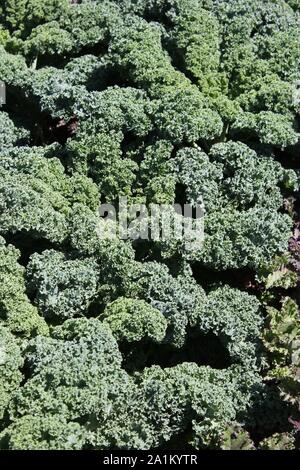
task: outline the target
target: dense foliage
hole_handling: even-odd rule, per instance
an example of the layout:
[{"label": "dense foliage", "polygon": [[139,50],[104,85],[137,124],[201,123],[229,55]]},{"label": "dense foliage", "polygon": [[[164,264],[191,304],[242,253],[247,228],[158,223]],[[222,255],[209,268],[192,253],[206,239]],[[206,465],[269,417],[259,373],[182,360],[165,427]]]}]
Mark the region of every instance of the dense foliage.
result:
[{"label": "dense foliage", "polygon": [[[293,449],[299,447],[300,367],[300,329],[299,316],[300,242],[299,165],[300,137],[300,2],[296,0],[50,0],[2,0],[0,6],[0,80],[6,84],[6,104],[0,108],[0,449],[9,449]],[[101,240],[98,229],[106,224],[98,213],[99,203],[116,204],[123,195],[132,204],[200,204],[205,208],[203,245],[188,250],[183,240],[125,240],[120,236]]]}]

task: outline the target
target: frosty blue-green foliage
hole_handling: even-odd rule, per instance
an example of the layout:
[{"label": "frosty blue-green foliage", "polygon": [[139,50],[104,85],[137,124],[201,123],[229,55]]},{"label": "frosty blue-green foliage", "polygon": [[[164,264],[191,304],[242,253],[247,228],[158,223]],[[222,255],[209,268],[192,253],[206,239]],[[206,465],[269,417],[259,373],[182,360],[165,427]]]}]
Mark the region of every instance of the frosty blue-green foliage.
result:
[{"label": "frosty blue-green foliage", "polygon": [[83,315],[87,310],[91,302],[97,291],[98,271],[98,267],[95,259],[67,259],[63,253],[52,250],[47,250],[40,254],[35,253],[32,257],[27,267],[28,291],[35,295],[34,302],[42,316],[48,319],[58,319],[62,320]]},{"label": "frosty blue-green foliage", "polygon": [[[206,417],[221,423],[223,419],[231,421],[245,409],[245,388],[250,394],[251,386],[257,382],[255,375],[250,374],[246,385],[239,375],[238,369],[233,380],[230,372],[214,370],[208,367],[200,367],[195,364],[184,363],[172,368],[163,370],[157,365],[131,378],[121,367],[122,359],[115,340],[109,328],[97,320],[81,320],[67,320],[63,326],[56,327],[49,339],[38,337],[29,343],[25,352],[25,359],[29,372],[29,378],[25,385],[13,395],[9,409],[13,424],[2,433],[2,440],[8,442],[9,448],[19,448],[21,441],[28,448],[36,448],[42,435],[40,429],[49,429],[49,436],[43,444],[50,448],[59,448],[61,436],[52,428],[54,419],[58,419],[58,426],[65,422],[66,426],[63,435],[67,436],[73,431],[73,439],[67,439],[63,448],[73,449],[84,442],[99,448],[108,448],[112,441],[118,448],[146,448],[157,445],[188,425],[195,418],[202,419]],[[26,426],[36,421],[38,425],[34,432],[26,433]],[[19,438],[16,435],[16,425],[20,426]],[[80,420],[80,427],[75,423]]]}]

